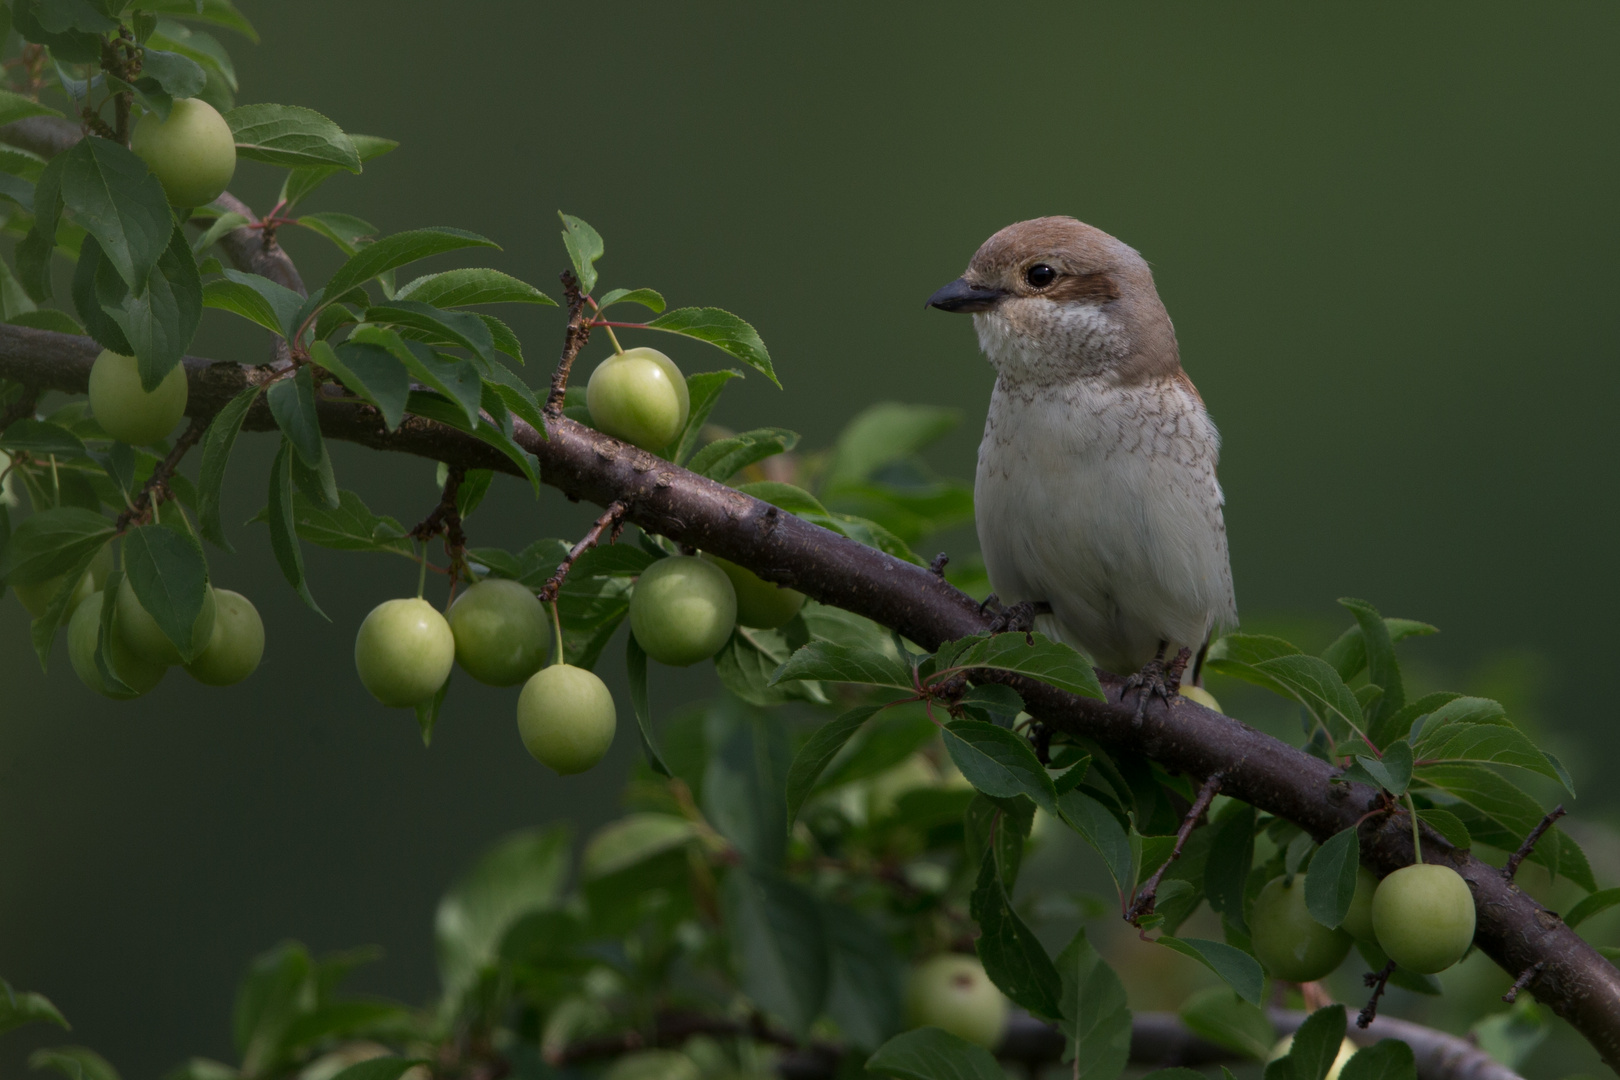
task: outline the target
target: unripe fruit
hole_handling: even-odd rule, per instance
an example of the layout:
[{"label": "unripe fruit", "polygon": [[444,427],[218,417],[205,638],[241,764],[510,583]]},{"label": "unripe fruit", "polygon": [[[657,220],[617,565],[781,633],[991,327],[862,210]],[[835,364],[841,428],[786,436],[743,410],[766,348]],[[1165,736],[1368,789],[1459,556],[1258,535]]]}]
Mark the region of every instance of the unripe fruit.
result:
[{"label": "unripe fruit", "polygon": [[355,661],[361,680],[371,694],[382,704],[394,707],[410,707],[431,699],[449,675],[455,656],[455,640],[446,619],[429,603],[417,597],[388,600],[374,608],[362,623],[356,638]]},{"label": "unripe fruit", "polygon": [[802,593],[766,581],[745,568],[715,555],[707,554],[702,556],[721,568],[730,580],[736,596],[737,611],[736,620],[738,625],[762,629],[775,629],[785,625],[797,615],[806,599]]},{"label": "unripe fruit", "polygon": [[1351,943],[1350,935],[1340,930],[1323,926],[1310,916],[1304,894],[1305,878],[1301,875],[1277,877],[1263,887],[1254,902],[1248,920],[1254,954],[1270,974],[1277,978],[1293,982],[1310,982],[1334,971],[1347,956]]},{"label": "unripe fruit", "polygon": [[[166,666],[182,663],[180,651],[141,604],[127,578],[121,581],[115,599],[119,632],[125,642],[136,656],[150,664]],[[216,602],[212,589],[207,589],[201,610],[193,623],[193,642],[208,642],[216,620]]]},{"label": "unripe fruit", "polygon": [[148,692],[160,682],[166,671],[165,666],[150,664],[134,655],[124,641],[119,629],[116,610],[109,640],[109,661],[114,673],[129,689],[118,689],[105,682],[96,664],[96,655],[103,598],[102,591],[96,591],[80,603],[68,625],[67,639],[70,662],[76,674],[87,687],[104,696],[118,700],[127,700]]},{"label": "unripe fruit", "polygon": [[1387,876],[1378,886],[1372,902],[1371,916],[1379,947],[1400,966],[1421,974],[1434,974],[1447,968],[1462,958],[1472,942],[1475,928],[1475,905],[1469,886],[1458,873],[1445,865],[1419,863],[1405,867]]},{"label": "unripe fruit", "polygon": [[668,446],[684,429],[689,413],[689,393],[683,376],[671,359],[656,349],[641,347],[610,356],[594,370],[587,385],[587,404],[593,424],[600,430],[649,451],[658,452]]},{"label": "unripe fruit", "polygon": [[229,590],[211,589],[216,609],[216,615],[208,643],[186,670],[198,682],[212,686],[227,686],[242,681],[255,671],[262,657],[265,640],[263,623],[254,605],[244,595]]},{"label": "unripe fruit", "polygon": [[1189,684],[1182,684],[1178,691],[1180,695],[1209,709],[1216,712],[1222,711],[1217,699],[1208,691],[1202,687]]},{"label": "unripe fruit", "polygon": [[737,600],[728,576],[713,563],[696,557],[680,556],[661,559],[642,572],[634,588],[628,610],[633,634],[644,651],[653,659],[670,666],[686,666],[713,656],[728,640],[736,623]]},{"label": "unripe fruit", "polygon": [[[64,618],[71,616],[81,602],[94,592],[102,588],[113,566],[113,559],[110,547],[104,545],[97,553],[88,570],[82,575],[64,614]],[[12,585],[13,590],[22,604],[36,618],[44,614],[50,603],[67,578],[65,574],[40,583]]]},{"label": "unripe fruit", "polygon": [[1376,943],[1372,920],[1372,903],[1379,881],[1373,872],[1364,867],[1358,867],[1356,886],[1350,907],[1340,927],[1356,940],[1365,943]]},{"label": "unripe fruit", "polygon": [[142,388],[136,359],[104,349],[94,362],[89,380],[89,398],[93,414],[100,425],[112,438],[134,445],[147,445],[163,439],[183,417],[188,398],[188,386],[183,368],[178,365],[167,374],[153,392],[147,393]]},{"label": "unripe fruit", "polygon": [[[1357,1050],[1357,1046],[1347,1038],[1342,1040],[1339,1051],[1323,1080],[1338,1080],[1345,1066]],[[1284,1057],[1290,1052],[1295,1036],[1290,1034],[1276,1044],[1266,1059],[1268,1064]]]},{"label": "unripe fruit", "polygon": [[598,763],[610,747],[616,730],[616,711],[612,695],[601,679],[588,669],[557,663],[538,671],[525,684],[518,701],[518,723],[520,735],[531,756],[563,776],[585,771]]},{"label": "unripe fruit", "polygon": [[536,672],[546,656],[548,628],[545,610],[532,591],[517,581],[490,577],[471,586],[450,606],[447,618],[454,636],[456,660],[466,672],[479,681],[494,686],[515,686]]},{"label": "unripe fruit", "polygon": [[235,139],[229,125],[216,109],[200,98],[175,99],[167,121],[150,111],[138,121],[131,138],[130,147],[147,165],[160,182],[170,204],[179,207],[197,207],[211,202],[224,192],[233,176],[236,163]]},{"label": "unripe fruit", "polygon": [[905,998],[907,1024],[911,1027],[934,1026],[991,1050],[1000,1042],[1007,1019],[1008,1004],[975,957],[957,954],[941,954],[914,967],[908,977]]}]

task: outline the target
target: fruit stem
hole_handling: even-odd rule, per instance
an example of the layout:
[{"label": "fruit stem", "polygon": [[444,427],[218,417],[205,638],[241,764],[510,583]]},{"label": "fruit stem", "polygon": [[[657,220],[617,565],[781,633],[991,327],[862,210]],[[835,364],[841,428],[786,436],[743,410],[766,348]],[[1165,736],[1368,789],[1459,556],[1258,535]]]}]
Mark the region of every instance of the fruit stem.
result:
[{"label": "fruit stem", "polygon": [[550,603],[554,634],[554,655],[550,664],[554,665],[563,663],[563,637],[560,625],[560,618],[558,604],[555,600]]},{"label": "fruit stem", "polygon": [[1405,796],[1410,812],[1416,864],[1423,864],[1418,813],[1411,793],[1407,792]]},{"label": "fruit stem", "polygon": [[611,326],[603,322],[602,327],[606,332],[614,348],[617,355],[623,355],[624,351],[617,339]]},{"label": "fruit stem", "polygon": [[425,544],[419,554],[420,562],[419,577],[417,599],[422,599],[425,592],[425,584],[428,564],[428,560],[425,553]]}]

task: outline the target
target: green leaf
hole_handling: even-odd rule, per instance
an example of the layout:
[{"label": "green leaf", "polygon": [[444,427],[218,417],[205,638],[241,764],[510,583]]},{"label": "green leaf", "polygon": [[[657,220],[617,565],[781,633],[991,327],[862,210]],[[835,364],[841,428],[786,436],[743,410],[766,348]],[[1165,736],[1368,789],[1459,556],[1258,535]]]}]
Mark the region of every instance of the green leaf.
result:
[{"label": "green leaf", "polygon": [[1018,673],[1076,695],[1103,700],[1104,695],[1091,664],[1070,646],[1049,640],[1041,634],[1006,633],[961,640],[971,642],[951,659],[951,667],[975,670],[994,670]]},{"label": "green leaf", "polygon": [[327,238],[346,255],[353,256],[365,243],[374,240],[379,230],[369,222],[349,214],[333,212],[304,214],[295,220],[297,224]]},{"label": "green leaf", "polygon": [[56,456],[66,458],[85,456],[86,450],[83,442],[75,434],[58,424],[26,417],[14,421],[0,433],[0,449],[11,451],[26,451],[38,457]]},{"label": "green leaf", "polygon": [[17,276],[32,299],[42,301],[51,297],[53,291],[50,269],[50,259],[56,243],[63,203],[61,192],[61,177],[67,165],[67,154],[59,154],[47,163],[36,182],[34,201],[34,220],[28,232],[16,249]]},{"label": "green leaf", "polygon": [[206,306],[221,308],[240,314],[276,333],[289,341],[293,340],[298,329],[297,321],[306,299],[292,290],[258,274],[249,274],[226,268],[223,280],[210,281],[204,288],[204,302]]},{"label": "green leaf", "polygon": [[626,665],[632,704],[637,723],[638,734],[649,765],[655,773],[669,778],[673,774],[658,752],[652,728],[652,719],[647,685],[648,673],[648,657],[633,634],[628,634]]},{"label": "green leaf", "polygon": [[[11,25],[24,39],[48,46],[61,74],[60,62],[93,63],[100,59],[101,35],[112,20],[106,18],[105,13],[85,4],[65,4],[58,0],[14,0],[11,4]],[[74,97],[84,97],[82,90]],[[79,26],[81,17],[86,25]]]},{"label": "green leaf", "polygon": [[674,848],[682,846],[699,837],[699,829],[693,822],[673,814],[642,812],[628,814],[597,831],[586,844],[581,861],[581,873],[585,880],[593,880],[614,874]]},{"label": "green leaf", "polygon": [[993,849],[986,852],[971,899],[971,915],[979,925],[980,935],[976,942],[977,953],[989,977],[1009,999],[1040,1017],[1057,1018],[1062,1016],[1062,981],[1058,971],[1038,939],[1015,911],[1005,890]]},{"label": "green leaf", "polygon": [[1290,1066],[1292,1080],[1324,1080],[1336,1061],[1343,1042],[1346,1028],[1345,1008],[1341,1004],[1319,1009],[1310,1014],[1294,1034],[1286,1059]]},{"label": "green leaf", "polygon": [[970,720],[956,720],[948,724],[943,734],[947,751],[956,766],[976,789],[996,798],[1010,798],[1026,794],[1039,806],[1051,813],[1058,814],[1057,795],[1052,779],[1035,755],[1027,740],[1018,734],[988,723]]},{"label": "green leaf", "polygon": [[1449,702],[1462,696],[1452,692],[1435,692],[1409,703],[1396,713],[1388,717],[1368,733],[1376,745],[1382,746],[1397,739],[1406,738],[1417,720],[1434,712]]},{"label": "green leaf", "polygon": [[151,393],[168,373],[180,363],[195,334],[201,318],[202,307],[201,286],[196,265],[178,225],[173,230],[170,243],[149,275],[144,292],[131,292],[112,274],[97,272],[96,294],[103,310],[118,324],[138,361],[143,389]]},{"label": "green leaf", "polygon": [[787,828],[784,792],[792,755],[781,725],[762,713],[734,700],[724,712],[712,711],[707,727],[710,756],[702,778],[701,805],[707,819],[758,869],[780,866],[785,856]]},{"label": "green leaf", "polygon": [[348,390],[365,400],[380,412],[389,431],[396,431],[404,417],[410,390],[410,375],[404,364],[384,347],[357,341],[346,341],[334,350],[326,341],[316,341],[311,346],[311,355],[314,362],[337,377]]},{"label": "green leaf", "polygon": [[[1452,794],[1460,802],[1447,806],[1462,820],[1475,841],[1513,852],[1545,814],[1539,803],[1489,767],[1472,763],[1450,763],[1417,768],[1416,781]],[[1545,833],[1528,858],[1556,875],[1561,873],[1590,893],[1596,891],[1595,882],[1581,848],[1556,825]]]},{"label": "green leaf", "polygon": [[533,286],[500,271],[486,268],[462,268],[419,277],[398,289],[395,300],[412,300],[442,308],[498,303],[524,303],[556,306],[555,302]]},{"label": "green leaf", "polygon": [[0,554],[0,580],[10,585],[41,583],[66,573],[100,549],[115,533],[113,522],[98,513],[78,507],[65,506],[43,510],[29,516],[14,528],[8,543]]},{"label": "green leaf", "polygon": [[233,93],[240,88],[233,62],[227,50],[209,33],[193,29],[173,20],[154,18],[152,32],[144,41],[149,45],[178,53],[191,59],[208,72],[214,73]]},{"label": "green leaf", "polygon": [[1620,903],[1620,888],[1612,888],[1592,893],[1575,904],[1564,916],[1564,922],[1572,929],[1589,918]]},{"label": "green leaf", "polygon": [[438,907],[434,923],[439,968],[446,999],[453,1002],[474,986],[482,972],[496,960],[501,941],[510,927],[528,913],[556,908],[562,902],[570,866],[570,837],[567,829],[561,826],[517,832],[492,848],[445,894]]},{"label": "green leaf", "polygon": [[824,771],[857,731],[874,715],[881,710],[883,706],[857,706],[817,729],[796,754],[788,774],[785,792],[788,825],[792,824]]},{"label": "green leaf", "polygon": [[1232,803],[1212,825],[1213,833],[1204,876],[1205,894],[1211,908],[1241,929],[1247,929],[1243,913],[1245,888],[1253,860],[1253,854],[1256,811],[1248,804]]},{"label": "green leaf", "polygon": [[1134,858],[1129,837],[1117,818],[1100,802],[1082,788],[1078,787],[1064,793],[1059,799],[1059,807],[1063,819],[1101,855],[1121,895],[1134,890]]},{"label": "green leaf", "polygon": [[219,215],[211,225],[192,242],[191,247],[193,254],[199,256],[228,233],[252,223],[246,215],[234,212]]},{"label": "green leaf", "polygon": [[259,39],[257,33],[247,19],[241,15],[231,0],[141,0],[141,6],[148,10],[173,14],[181,18],[191,19],[235,30],[256,44]]},{"label": "green leaf", "polygon": [[16,311],[5,321],[9,324],[59,333],[83,336],[87,333],[85,328],[64,312],[51,309],[41,309],[32,311]]},{"label": "green leaf", "polygon": [[241,1056],[244,1075],[254,1075],[271,1065],[279,1055],[283,1036],[288,1026],[309,1000],[312,988],[312,963],[306,948],[295,942],[286,942],[254,958],[238,990],[233,1015],[233,1032],[236,1049]]},{"label": "green leaf", "polygon": [[1212,971],[1245,1000],[1256,1005],[1260,1003],[1264,980],[1264,974],[1258,962],[1246,952],[1222,942],[1193,938],[1178,938],[1166,934],[1156,938],[1157,942],[1201,963]]},{"label": "green leaf", "polygon": [[431,698],[414,706],[414,712],[419,728],[424,747],[429,746],[453,677],[453,671],[444,681]]},{"label": "green leaf", "polygon": [[626,289],[613,289],[598,300],[598,310],[604,310],[615,303],[632,302],[647,307],[656,314],[660,314],[665,310],[666,304],[663,296],[651,288]]},{"label": "green leaf", "polygon": [[1301,650],[1287,641],[1274,636],[1234,633],[1223,636],[1212,645],[1208,659],[1229,661],[1250,666],[1280,656],[1301,655]]},{"label": "green leaf", "polygon": [[109,1062],[90,1049],[79,1046],[64,1046],[34,1051],[28,1058],[29,1067],[36,1070],[49,1068],[58,1071],[71,1080],[119,1080],[119,1075]]},{"label": "green leaf", "polygon": [[1305,883],[1305,896],[1307,908],[1312,918],[1326,927],[1340,927],[1349,909],[1354,895],[1359,867],[1359,839],[1355,828],[1347,828],[1335,834],[1323,843],[1312,859]]},{"label": "green leaf", "polygon": [[433,344],[460,347],[473,352],[487,363],[495,363],[493,341],[489,327],[475,313],[444,310],[410,300],[397,300],[369,308],[365,314],[366,322],[376,324],[389,324],[409,330],[409,336],[418,337]]},{"label": "green leaf", "polygon": [[595,289],[597,274],[594,264],[604,253],[603,241],[599,234],[583,220],[558,211],[563,225],[562,238],[580,285],[581,292],[588,295]]},{"label": "green leaf", "polygon": [[486,420],[480,419],[475,429],[467,424],[463,411],[452,403],[430,394],[412,393],[407,402],[408,410],[417,415],[440,422],[471,434],[502,452],[516,465],[538,494],[540,483],[538,463],[534,456],[519,446],[500,428]]},{"label": "green leaf", "polygon": [[164,93],[173,98],[192,98],[202,92],[207,82],[207,76],[202,67],[193,59],[179,53],[148,47],[142,50],[142,74],[154,80]]},{"label": "green leaf", "polygon": [[484,378],[484,387],[493,389],[512,413],[531,427],[543,438],[547,438],[548,434],[538,401],[533,392],[519,376],[504,364],[497,363],[489,366]]},{"label": "green leaf", "polygon": [[828,488],[865,481],[881,466],[912,456],[956,427],[962,418],[959,410],[933,406],[880,403],[868,407],[846,425],[834,446],[825,481]]},{"label": "green leaf", "polygon": [[339,268],[325,287],[324,296],[335,298],[389,270],[430,256],[469,247],[499,247],[494,242],[474,233],[443,227],[433,227],[403,232],[386,237],[362,248]]},{"label": "green leaf", "polygon": [[888,707],[872,719],[853,741],[849,751],[835,759],[822,775],[816,787],[829,789],[877,775],[898,765],[938,738],[938,728],[926,711],[915,704]]},{"label": "green leaf", "polygon": [[[99,241],[103,254],[130,289],[139,294],[146,288],[149,275],[168,246],[176,227],[161,185],[140,158],[118,143],[92,135],[81,140],[60,156],[64,163],[59,179],[62,203],[80,225]],[[189,245],[185,255],[190,263]]]},{"label": "green leaf", "polygon": [[759,461],[792,450],[800,438],[796,433],[780,428],[763,428],[749,431],[708,444],[693,455],[686,467],[691,471],[723,483],[740,470]]},{"label": "green leaf", "polygon": [[741,373],[731,369],[712,372],[698,373],[686,377],[690,405],[686,427],[678,440],[675,451],[667,455],[673,462],[680,463],[689,457],[701,436],[702,430],[714,408],[725,385],[733,378],[741,377]]},{"label": "green leaf", "polygon": [[1368,729],[1378,727],[1384,719],[1398,713],[1405,703],[1404,684],[1394,650],[1394,643],[1387,626],[1377,610],[1367,602],[1351,598],[1342,598],[1337,602],[1353,614],[1362,633],[1364,651],[1370,682],[1382,688],[1383,692],[1367,719]]},{"label": "green leaf", "polygon": [[1362,729],[1364,724],[1360,703],[1332,666],[1319,658],[1295,653],[1274,656],[1249,662],[1235,659],[1228,652],[1210,662],[1212,669],[1251,682],[1298,701],[1318,720],[1335,740],[1341,740]]},{"label": "green leaf", "polygon": [[520,363],[524,363],[521,347],[521,343],[516,334],[507,323],[489,313],[477,312],[475,317],[485,325],[491,337],[493,349],[510,357]]},{"label": "green leaf", "polygon": [[416,342],[406,342],[394,331],[383,327],[363,326],[357,328],[343,348],[350,344],[379,346],[404,365],[410,375],[457,405],[463,417],[460,427],[469,430],[478,424],[483,394],[483,381],[476,366],[469,360],[441,356],[429,347]]},{"label": "green leaf", "polygon": [[[298,539],[334,550],[411,554],[411,543],[401,524],[392,517],[374,514],[355,492],[344,490],[339,492],[336,506],[321,505],[298,491],[293,494],[292,514]],[[267,511],[259,517],[266,518]]]},{"label": "green leaf", "polygon": [[361,171],[361,161],[353,142],[333,121],[313,110],[298,106],[256,104],[236,107],[224,115],[236,141],[238,158],[258,161],[287,168],[330,166],[356,173]]},{"label": "green leaf", "polygon": [[125,534],[122,547],[124,566],[136,598],[188,663],[208,644],[210,627],[202,633],[200,641],[194,639],[198,619],[207,598],[208,570],[201,549],[194,539],[159,525],[136,527]]},{"label": "green leaf", "polygon": [[[1352,679],[1367,666],[1366,642],[1359,624],[1346,631],[1321,654],[1324,659],[1335,667],[1346,681]],[[1431,625],[1412,620],[1396,618],[1384,618],[1383,622],[1392,643],[1398,643],[1408,637],[1438,633],[1438,629]]]},{"label": "green leaf", "polygon": [[723,685],[736,696],[754,705],[775,706],[795,699],[815,704],[829,704],[828,698],[818,682],[794,680],[773,681],[775,674],[791,657],[794,645],[809,640],[808,628],[800,621],[793,621],[777,631],[738,626],[714,658],[715,670]]},{"label": "green leaf", "polygon": [[913,691],[911,670],[906,664],[872,650],[817,640],[797,650],[776,672],[772,679],[773,684],[796,680],[810,680],[857,683],[890,687],[906,691]]},{"label": "green leaf", "polygon": [[289,440],[284,437],[270,471],[267,518],[273,554],[286,579],[310,609],[327,618],[314,599],[306,583],[303,562],[294,525],[291,467],[294,451]]},{"label": "green leaf", "polygon": [[935,1027],[923,1027],[898,1035],[884,1044],[866,1062],[867,1071],[904,1080],[1006,1080],[1006,1075],[988,1050]]},{"label": "green leaf", "polygon": [[693,307],[677,309],[664,313],[645,325],[649,328],[680,334],[712,344],[763,374],[779,387],[768,352],[758,334],[751,325],[735,315],[718,308]]},{"label": "green leaf", "polygon": [[0,90],[0,127],[31,116],[47,115],[61,117],[63,114],[57,110],[39,103],[21,94],[7,90]]},{"label": "green leaf", "polygon": [[884,932],[856,909],[827,901],[822,906],[822,921],[829,951],[830,975],[825,1011],[849,1042],[861,1048],[876,1048],[903,1026],[901,965]]},{"label": "green leaf", "polygon": [[70,1027],[65,1018],[49,999],[38,993],[14,991],[4,980],[0,980],[0,1034],[33,1022],[53,1023],[66,1030]]},{"label": "green leaf", "polygon": [[1420,820],[1436,830],[1450,843],[1461,851],[1471,847],[1472,839],[1468,829],[1457,816],[1448,811],[1436,808],[1424,808],[1419,810]]},{"label": "green leaf", "polygon": [[134,351],[119,321],[103,307],[103,293],[116,304],[127,294],[127,287],[104,257],[100,246],[93,236],[83,237],[71,285],[71,295],[75,308],[91,336],[103,347],[125,355],[133,355]]},{"label": "green leaf", "polygon": [[[329,178],[347,170],[338,166],[310,166],[291,170],[284,180],[279,198],[290,208],[304,199]],[[396,141],[378,137],[348,133],[348,137],[362,163],[389,152],[399,145]]]},{"label": "green leaf", "polygon": [[1205,1040],[1256,1060],[1264,1060],[1270,1052],[1276,1038],[1271,1022],[1259,1007],[1243,1000],[1224,987],[1210,987],[1196,993],[1183,1004],[1179,1013],[1182,1023],[1190,1030]]},{"label": "green leaf", "polygon": [[1410,1046],[1405,1042],[1395,1039],[1384,1039],[1371,1046],[1360,1049],[1349,1060],[1339,1074],[1339,1080],[1418,1080],[1414,1054]]},{"label": "green leaf", "polygon": [[791,1031],[804,1038],[823,1007],[830,982],[830,960],[821,913],[815,898],[785,879],[756,871],[745,865],[731,869],[724,882],[725,924],[730,933],[734,964],[740,972],[743,990],[753,1002],[780,1020]]},{"label": "green leaf", "polygon": [[268,405],[279,427],[305,464],[311,468],[318,468],[325,455],[324,443],[315,404],[313,376],[310,367],[300,367],[293,379],[283,379],[270,385],[266,395]]},{"label": "green leaf", "polygon": [[1560,782],[1573,794],[1567,775],[1560,769],[1507,719],[1503,707],[1497,702],[1482,698],[1458,697],[1444,704],[1430,714],[1412,748],[1415,756],[1426,764],[1456,761],[1470,761],[1509,765],[1526,769]]},{"label": "green leaf", "polygon": [[1118,976],[1089,942],[1082,927],[1059,955],[1056,964],[1061,982],[1061,1017],[1057,1026],[1065,1037],[1064,1063],[1076,1063],[1070,1075],[1077,1075],[1083,1080],[1114,1080],[1123,1070],[1129,1058],[1132,1024],[1124,987]]}]

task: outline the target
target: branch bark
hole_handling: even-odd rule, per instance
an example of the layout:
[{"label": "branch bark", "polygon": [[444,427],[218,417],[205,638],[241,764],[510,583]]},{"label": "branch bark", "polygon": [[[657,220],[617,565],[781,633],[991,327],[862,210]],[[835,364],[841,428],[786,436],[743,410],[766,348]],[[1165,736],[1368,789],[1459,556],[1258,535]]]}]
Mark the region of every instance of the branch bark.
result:
[{"label": "branch bark", "polygon": [[[626,520],[685,545],[712,552],[812,598],[870,618],[926,648],[989,629],[991,619],[976,602],[927,569],[882,553],[560,416],[549,416],[549,437],[516,420],[514,439],[539,460],[544,482],[570,497],[605,507],[628,502]],[[1020,692],[1030,714],[1053,731],[1088,736],[1113,749],[1143,754],[1175,772],[1204,777],[1220,772],[1223,793],[1294,822],[1320,840],[1351,827],[1377,803],[1377,793],[1363,784],[1332,782],[1331,764],[1184,698],[1152,700],[1141,714],[1121,701],[1124,679],[1100,672],[1107,700],[1083,699],[1021,676],[1000,679]],[[1552,913],[1498,872],[1427,828],[1423,840],[1427,861],[1445,861],[1469,883],[1477,908],[1476,945],[1512,976],[1540,964],[1534,995],[1583,1034],[1613,1069],[1620,1073],[1620,972]],[[324,435],[385,451],[408,453],[457,466],[517,473],[507,457],[473,437],[432,421],[410,416],[392,433],[370,407],[328,398],[317,402]],[[98,346],[89,338],[0,324],[0,374],[34,389],[84,393]],[[266,381],[270,369],[189,357],[184,362],[191,389],[186,414],[207,420],[247,385]],[[1415,857],[1410,831],[1387,816],[1359,823],[1362,862],[1383,875],[1411,863]],[[233,262],[303,291],[292,262],[256,229],[232,232],[225,250]],[[28,119],[0,129],[0,139],[50,155],[80,137],[71,126]],[[245,430],[272,431],[275,421],[261,398],[244,420]]]}]

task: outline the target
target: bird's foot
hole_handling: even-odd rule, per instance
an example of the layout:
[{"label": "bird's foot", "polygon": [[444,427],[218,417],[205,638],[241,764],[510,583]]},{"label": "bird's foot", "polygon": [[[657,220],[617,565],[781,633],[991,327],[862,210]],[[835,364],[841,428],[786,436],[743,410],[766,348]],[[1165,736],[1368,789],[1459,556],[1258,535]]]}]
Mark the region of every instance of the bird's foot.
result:
[{"label": "bird's foot", "polygon": [[990,633],[1017,632],[1028,634],[1034,630],[1035,617],[1052,613],[1052,606],[1046,601],[1023,601],[1010,606],[1002,607],[993,618],[990,628]]},{"label": "bird's foot", "polygon": [[1143,720],[1148,700],[1156,695],[1168,705],[1171,699],[1179,693],[1180,682],[1191,658],[1191,650],[1183,646],[1167,664],[1162,652],[1151,660],[1139,671],[1126,679],[1122,698],[1135,690],[1138,694],[1133,719],[1133,726],[1140,726]]}]

